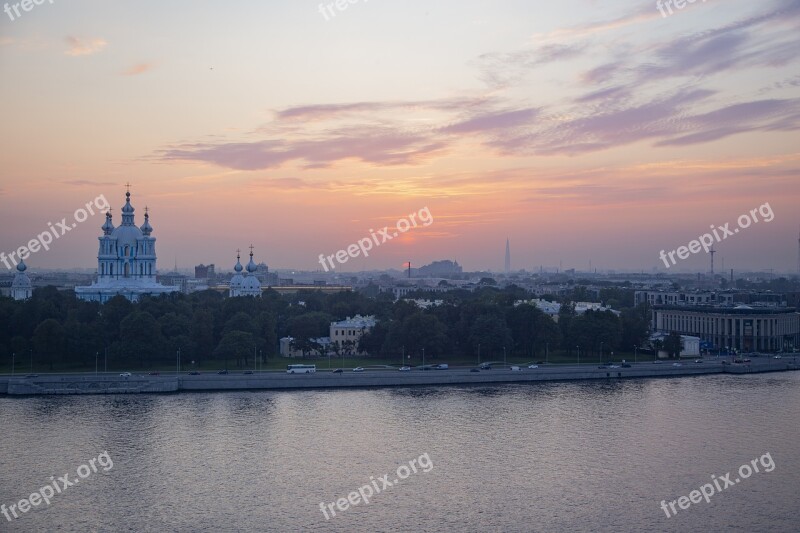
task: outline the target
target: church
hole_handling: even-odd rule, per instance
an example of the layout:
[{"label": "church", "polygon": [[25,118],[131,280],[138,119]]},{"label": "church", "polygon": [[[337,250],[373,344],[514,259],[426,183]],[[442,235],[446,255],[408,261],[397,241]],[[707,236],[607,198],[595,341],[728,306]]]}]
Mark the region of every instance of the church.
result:
[{"label": "church", "polygon": [[102,226],[103,235],[99,237],[99,244],[97,278],[90,286],[75,287],[75,292],[78,298],[87,301],[98,301],[103,303],[120,294],[131,301],[136,301],[143,295],[155,296],[179,291],[179,288],[161,285],[156,280],[156,263],[155,238],[151,236],[153,229],[150,223],[148,210],[145,208],[144,222],[141,227],[136,227],[134,214],[135,210],[130,201],[131,194],[128,188],[120,226],[114,227],[111,213],[107,211],[105,222]]},{"label": "church", "polygon": [[253,247],[251,244],[250,249],[250,260],[246,268],[246,272],[242,275],[243,268],[240,262],[240,256],[237,249],[237,262],[234,268],[234,274],[231,279],[229,287],[229,297],[235,297],[250,296],[257,297],[261,297],[262,293],[262,289],[260,281],[256,276],[257,268],[258,268],[253,259]]}]

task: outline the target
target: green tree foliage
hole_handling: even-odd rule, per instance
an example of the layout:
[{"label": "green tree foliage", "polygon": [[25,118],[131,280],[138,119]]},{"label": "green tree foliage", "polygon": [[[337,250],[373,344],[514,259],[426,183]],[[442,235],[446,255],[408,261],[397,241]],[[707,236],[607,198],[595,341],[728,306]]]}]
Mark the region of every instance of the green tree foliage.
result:
[{"label": "green tree foliage", "polygon": [[684,348],[684,344],[682,338],[677,332],[673,331],[663,340],[663,348],[667,353],[669,357],[673,357],[678,358],[681,352]]}]

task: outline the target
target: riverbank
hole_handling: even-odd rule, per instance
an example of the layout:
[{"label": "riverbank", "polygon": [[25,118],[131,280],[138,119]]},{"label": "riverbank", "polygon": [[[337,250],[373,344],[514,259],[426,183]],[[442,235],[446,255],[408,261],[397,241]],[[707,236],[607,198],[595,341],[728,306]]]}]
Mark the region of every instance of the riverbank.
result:
[{"label": "riverbank", "polygon": [[516,383],[553,381],[631,379],[677,377],[726,373],[741,374],[790,371],[800,369],[794,358],[778,359],[758,358],[747,364],[723,364],[720,360],[709,359],[700,363],[684,362],[677,366],[670,363],[638,363],[628,367],[600,368],[596,365],[542,365],[536,369],[522,368],[517,371],[504,368],[475,372],[467,368],[404,372],[393,370],[378,370],[336,373],[321,371],[311,374],[290,375],[283,372],[234,373],[223,375],[214,373],[195,375],[142,375],[122,376],[118,374],[50,374],[31,376],[0,376],[0,393],[12,396],[72,394],[117,394],[166,393],[186,391],[279,390],[328,388],[389,387]]}]

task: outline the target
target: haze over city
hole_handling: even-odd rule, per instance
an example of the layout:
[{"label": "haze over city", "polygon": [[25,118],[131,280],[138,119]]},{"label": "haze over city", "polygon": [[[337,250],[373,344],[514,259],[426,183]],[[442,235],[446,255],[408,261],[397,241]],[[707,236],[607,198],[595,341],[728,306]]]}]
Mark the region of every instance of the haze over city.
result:
[{"label": "haze over city", "polygon": [[[394,2],[374,0],[323,15],[315,2],[160,3],[45,2],[15,18],[0,14],[0,67],[6,81],[0,87],[0,249],[9,253],[102,193],[118,216],[128,181],[138,217],[148,205],[160,252],[160,269],[216,262],[220,271],[233,267],[236,249],[254,245],[257,259],[275,268],[320,269],[318,255],[332,253],[426,206],[435,219],[336,270],[375,270],[455,258],[466,270],[503,269],[505,238],[511,239],[514,269],[575,268],[665,270],[658,252],[676,248],[769,202],[775,220],[756,224],[715,246],[727,268],[797,272],[800,81],[797,65],[799,7],[796,0],[697,2],[664,18],[652,3],[572,1],[540,3],[533,9],[524,1]],[[96,266],[96,246],[104,216],[93,216],[29,262],[32,268],[91,268]],[[699,252],[680,262],[673,270],[708,271],[709,254]]]}]

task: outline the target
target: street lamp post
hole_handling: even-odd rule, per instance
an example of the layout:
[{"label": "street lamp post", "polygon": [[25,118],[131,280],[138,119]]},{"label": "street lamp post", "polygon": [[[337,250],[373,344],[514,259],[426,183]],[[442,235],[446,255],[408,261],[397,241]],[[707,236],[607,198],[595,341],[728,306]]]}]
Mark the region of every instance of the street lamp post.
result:
[{"label": "street lamp post", "polygon": [[98,371],[98,364],[99,352],[96,352],[96,358],[95,373],[97,377]]},{"label": "street lamp post", "polygon": [[576,346],[577,352],[577,361],[578,367],[580,364],[580,345]]},{"label": "street lamp post", "polygon": [[176,352],[176,375],[178,375],[180,370],[180,348],[178,348]]},{"label": "street lamp post", "polygon": [[107,373],[107,354],[108,350],[107,347],[105,347],[104,352],[104,372]]},{"label": "street lamp post", "polygon": [[15,353],[12,353],[12,375],[14,375],[15,359]]},{"label": "street lamp post", "polygon": [[504,367],[508,366],[507,365],[506,356],[506,348],[504,345],[503,349],[504,357]]},{"label": "street lamp post", "polygon": [[549,361],[548,359],[549,357],[549,342],[546,342],[546,359],[545,361],[546,365]]},{"label": "street lamp post", "polygon": [[423,370],[425,367],[425,348],[422,348],[422,356]]},{"label": "street lamp post", "polygon": [[636,363],[637,358],[638,346],[636,345],[634,346],[635,350],[634,356],[635,356],[634,362]]},{"label": "street lamp post", "polygon": [[33,358],[32,349],[30,349],[30,372],[32,375],[33,371]]}]

